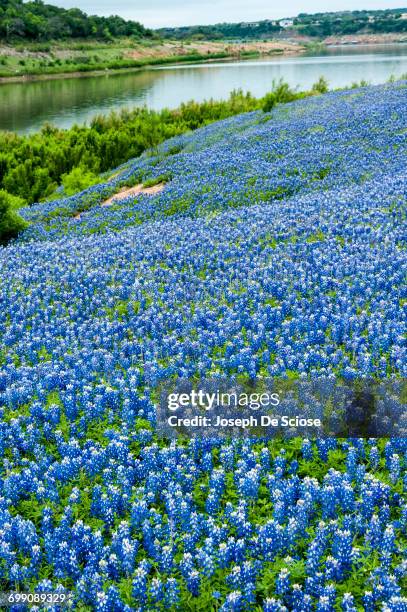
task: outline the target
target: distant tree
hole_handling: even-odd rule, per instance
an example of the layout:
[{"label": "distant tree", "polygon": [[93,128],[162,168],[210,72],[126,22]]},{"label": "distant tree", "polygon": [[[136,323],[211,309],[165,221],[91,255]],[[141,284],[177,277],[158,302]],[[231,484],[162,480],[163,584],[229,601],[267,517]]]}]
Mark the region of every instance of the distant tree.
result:
[{"label": "distant tree", "polygon": [[25,22],[24,20],[17,17],[11,17],[5,19],[3,28],[5,33],[6,40],[16,37],[24,37],[26,31]]},{"label": "distant tree", "polygon": [[69,37],[72,33],[71,29],[68,23],[60,16],[53,16],[48,20],[47,29],[47,38],[54,39]]}]

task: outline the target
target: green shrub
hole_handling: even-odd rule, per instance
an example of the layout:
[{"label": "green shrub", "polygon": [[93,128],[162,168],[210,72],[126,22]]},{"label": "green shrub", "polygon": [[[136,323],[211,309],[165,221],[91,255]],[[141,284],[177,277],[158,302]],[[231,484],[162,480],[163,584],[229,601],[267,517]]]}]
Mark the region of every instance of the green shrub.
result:
[{"label": "green shrub", "polygon": [[162,183],[166,183],[171,180],[171,175],[167,174],[163,174],[158,177],[146,180],[143,184],[143,188],[148,188],[153,187]]},{"label": "green shrub", "polygon": [[276,104],[283,103],[287,103],[296,100],[301,95],[296,92],[290,88],[289,84],[281,80],[277,82],[273,81],[273,85],[272,89],[263,99],[263,104],[262,108],[264,112],[269,112],[273,109]]},{"label": "green shrub", "polygon": [[[157,111],[140,108],[94,117],[88,126],[74,126],[66,131],[46,124],[39,133],[22,136],[0,131],[0,188],[24,198],[29,204],[49,197],[62,182],[67,195],[71,195],[97,182],[97,175],[111,170],[132,158],[137,157],[147,150],[156,154],[155,147],[167,139],[219,120],[250,111],[272,108],[276,103],[287,102],[313,94],[293,91],[287,84],[281,81],[273,86],[273,91],[265,98],[256,98],[239,90],[233,92],[228,100],[184,103],[178,109]],[[180,150],[172,149],[166,154],[175,154]]]},{"label": "green shrub", "polygon": [[98,182],[98,177],[91,172],[80,167],[74,167],[71,172],[62,175],[62,184],[64,188],[64,191],[67,196],[74,195],[74,194],[83,190]]},{"label": "green shrub", "polygon": [[37,44],[32,44],[30,48],[31,51],[36,52],[50,53],[51,51],[51,46],[48,44],[39,43]]},{"label": "green shrub", "polygon": [[29,224],[18,214],[17,209],[25,202],[20,198],[15,197],[3,190],[0,190],[0,244],[4,244],[8,241],[13,238]]},{"label": "green shrub", "polygon": [[327,80],[324,76],[321,76],[318,80],[312,87],[312,91],[316,93],[323,94],[328,92],[329,88],[329,84]]}]

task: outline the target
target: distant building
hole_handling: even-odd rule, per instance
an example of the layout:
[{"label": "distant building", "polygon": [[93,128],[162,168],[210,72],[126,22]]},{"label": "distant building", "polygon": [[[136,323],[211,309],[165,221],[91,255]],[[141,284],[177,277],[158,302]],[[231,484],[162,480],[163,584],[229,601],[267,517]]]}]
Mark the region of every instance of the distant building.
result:
[{"label": "distant building", "polygon": [[375,21],[375,17],[373,15],[369,15],[368,20],[369,23],[374,23]]},{"label": "distant building", "polygon": [[293,26],[294,24],[294,20],[292,19],[284,19],[279,21],[279,25],[283,28],[288,28]]},{"label": "distant building", "polygon": [[260,23],[258,22],[247,22],[241,25],[246,25],[244,26],[255,28],[260,26]]},{"label": "distant building", "polygon": [[403,13],[402,15],[401,13],[401,19],[406,20],[407,20],[407,13]]}]

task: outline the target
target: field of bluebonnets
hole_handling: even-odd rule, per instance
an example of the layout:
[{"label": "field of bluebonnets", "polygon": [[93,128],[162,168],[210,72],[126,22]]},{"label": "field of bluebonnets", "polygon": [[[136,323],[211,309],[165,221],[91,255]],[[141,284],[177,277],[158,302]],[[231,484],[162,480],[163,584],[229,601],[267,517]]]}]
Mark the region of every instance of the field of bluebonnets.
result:
[{"label": "field of bluebonnets", "polygon": [[[228,119],[170,141],[123,166],[80,195],[34,206],[22,212],[32,224],[15,243],[1,249],[0,370],[0,451],[0,590],[47,591],[65,589],[73,593],[74,610],[118,611],[123,610],[319,611],[406,611],[407,443],[401,423],[398,439],[303,440],[190,440],[166,443],[155,434],[154,390],[163,380],[221,374],[249,377],[406,377],[406,311],[407,82],[388,85],[334,93]],[[161,193],[133,196],[107,207],[100,204],[125,185],[166,183]]]}]

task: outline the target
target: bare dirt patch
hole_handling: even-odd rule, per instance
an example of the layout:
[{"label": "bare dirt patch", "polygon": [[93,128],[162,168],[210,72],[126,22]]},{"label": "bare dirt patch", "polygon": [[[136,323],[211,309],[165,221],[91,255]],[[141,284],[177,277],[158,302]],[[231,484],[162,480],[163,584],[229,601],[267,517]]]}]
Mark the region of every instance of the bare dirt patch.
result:
[{"label": "bare dirt patch", "polygon": [[359,45],[372,44],[386,44],[407,42],[407,35],[400,33],[378,33],[376,34],[360,34],[336,36],[334,35],[327,38],[323,41],[325,45],[330,46],[335,45],[354,45],[361,44]]},{"label": "bare dirt patch", "polygon": [[203,56],[219,53],[224,53],[233,58],[237,58],[243,53],[258,53],[262,55],[273,54],[295,54],[304,50],[299,44],[283,41],[256,41],[245,43],[227,43],[207,41],[194,41],[190,43],[167,42],[155,45],[151,47],[140,47],[125,52],[125,56],[134,59],[150,59],[174,57],[197,54]]},{"label": "bare dirt patch", "polygon": [[148,187],[144,187],[143,184],[139,184],[133,187],[129,188],[126,187],[122,189],[117,193],[102,203],[101,206],[105,207],[121,201],[131,196],[135,196],[140,194],[153,195],[161,192],[165,188],[165,184],[166,183],[162,182],[155,185]]}]

